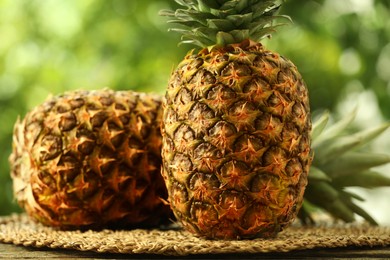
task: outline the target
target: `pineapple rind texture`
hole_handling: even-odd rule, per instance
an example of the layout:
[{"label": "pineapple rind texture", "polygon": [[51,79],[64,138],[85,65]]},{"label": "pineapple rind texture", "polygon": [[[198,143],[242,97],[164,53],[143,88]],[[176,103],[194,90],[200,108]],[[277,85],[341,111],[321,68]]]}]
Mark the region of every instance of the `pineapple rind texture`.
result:
[{"label": "pineapple rind texture", "polygon": [[190,52],[172,74],[165,99],[162,131],[163,141],[163,174],[168,190],[170,203],[175,215],[187,229],[200,236],[227,239],[262,237],[273,237],[294,219],[301,205],[311,160],[310,137],[311,124],[307,89],[296,67],[288,60],[277,54],[267,50],[260,44],[248,40],[242,43],[202,50],[198,53]]},{"label": "pineapple rind texture", "polygon": [[89,228],[147,226],[156,225],[169,219],[170,209],[166,204],[167,192],[160,172],[161,164],[161,140],[160,125],[162,116],[161,97],[156,95],[104,89],[105,90],[68,92],[51,98],[28,113],[23,120],[18,120],[14,129],[13,151],[10,157],[11,171],[16,199],[29,215],[43,224],[64,229]]}]

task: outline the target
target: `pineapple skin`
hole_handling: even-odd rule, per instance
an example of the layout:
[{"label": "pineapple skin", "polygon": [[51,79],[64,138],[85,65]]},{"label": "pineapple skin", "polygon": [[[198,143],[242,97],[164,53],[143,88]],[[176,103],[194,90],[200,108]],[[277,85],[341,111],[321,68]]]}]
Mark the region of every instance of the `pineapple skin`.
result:
[{"label": "pineapple skin", "polygon": [[162,156],[163,160],[163,174],[167,186],[170,204],[175,216],[186,229],[202,237],[213,239],[234,239],[264,237],[273,237],[295,219],[302,203],[310,164],[312,160],[310,142],[311,121],[307,88],[294,64],[276,53],[267,50],[259,43],[245,41],[239,44],[234,44],[223,47],[206,48],[197,53],[190,52],[172,74],[165,97],[162,132],[163,140]]},{"label": "pineapple skin", "polygon": [[105,90],[68,92],[51,98],[28,113],[22,121],[18,120],[14,127],[13,150],[9,158],[15,198],[24,210],[36,220],[46,225],[66,229],[84,229],[148,227],[167,222],[172,212],[166,202],[167,192],[161,173],[161,134],[160,127],[162,116],[161,97],[151,94],[137,93],[130,91],[117,91]]}]

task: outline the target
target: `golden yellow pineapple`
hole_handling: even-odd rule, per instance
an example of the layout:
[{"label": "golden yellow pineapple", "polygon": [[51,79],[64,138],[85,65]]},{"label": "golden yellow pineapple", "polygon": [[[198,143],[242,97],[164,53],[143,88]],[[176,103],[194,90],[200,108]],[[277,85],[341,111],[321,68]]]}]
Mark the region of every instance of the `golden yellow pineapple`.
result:
[{"label": "golden yellow pineapple", "polygon": [[167,221],[171,212],[165,201],[167,193],[160,171],[161,165],[161,142],[160,125],[162,114],[160,97],[150,94],[142,94],[129,91],[121,91],[115,92],[107,89],[96,91],[76,91],[53,97],[29,112],[22,121],[16,122],[14,130],[13,150],[10,160],[15,196],[20,205],[35,219],[44,224],[65,229],[86,228],[149,226]]},{"label": "golden yellow pineapple", "polygon": [[188,230],[200,236],[227,239],[262,237],[273,237],[295,218],[302,202],[311,160],[310,137],[311,123],[307,89],[297,69],[293,63],[279,54],[266,49],[259,41],[274,30],[273,20],[282,17],[274,15],[280,6],[276,1],[251,0],[246,1],[226,0],[203,1],[199,0],[175,0],[183,8],[175,11],[165,10],[160,14],[173,17],[170,22],[180,25],[175,29],[183,34],[183,42],[196,44],[203,48],[199,51],[190,51],[171,76],[165,99],[162,131],[163,141],[163,172],[169,195],[169,201],[175,215]]}]

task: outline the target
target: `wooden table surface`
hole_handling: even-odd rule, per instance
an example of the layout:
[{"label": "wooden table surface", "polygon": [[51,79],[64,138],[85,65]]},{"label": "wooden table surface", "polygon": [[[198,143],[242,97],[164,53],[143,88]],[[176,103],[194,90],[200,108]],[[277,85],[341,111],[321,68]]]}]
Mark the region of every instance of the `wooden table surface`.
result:
[{"label": "wooden table surface", "polygon": [[[376,258],[390,258],[390,247],[359,248],[349,247],[348,248],[322,249],[296,251],[284,253],[250,254],[235,254],[213,255],[192,255],[185,257],[177,257],[181,259],[208,259],[212,258],[219,259],[293,259],[308,259],[347,258],[359,259]],[[11,244],[0,243],[0,259],[86,259],[86,258],[101,259],[171,259],[176,257],[166,257],[160,255],[138,254],[113,254],[90,252],[62,249],[61,250],[55,249],[18,246]]]}]

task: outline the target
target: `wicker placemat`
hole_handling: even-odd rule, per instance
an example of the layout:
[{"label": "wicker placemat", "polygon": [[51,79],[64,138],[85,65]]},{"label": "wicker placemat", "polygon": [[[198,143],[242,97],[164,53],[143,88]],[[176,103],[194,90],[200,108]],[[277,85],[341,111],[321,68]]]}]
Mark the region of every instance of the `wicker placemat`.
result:
[{"label": "wicker placemat", "polygon": [[24,214],[0,217],[0,242],[27,246],[40,247],[71,249],[109,253],[153,254],[170,255],[208,254],[231,253],[246,253],[285,252],[296,250],[318,248],[330,248],[350,246],[390,246],[390,227],[375,227],[364,225],[333,225],[310,227],[293,226],[280,233],[275,239],[261,239],[234,241],[214,241],[198,238],[183,230],[144,230],[140,229],[125,231],[104,230],[100,231],[60,231],[34,223]]}]

